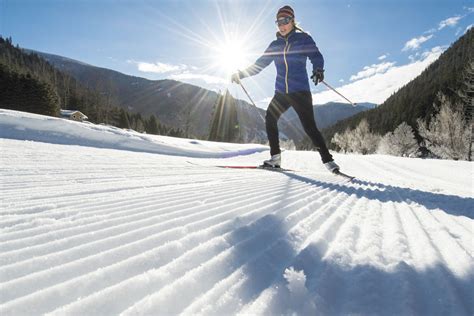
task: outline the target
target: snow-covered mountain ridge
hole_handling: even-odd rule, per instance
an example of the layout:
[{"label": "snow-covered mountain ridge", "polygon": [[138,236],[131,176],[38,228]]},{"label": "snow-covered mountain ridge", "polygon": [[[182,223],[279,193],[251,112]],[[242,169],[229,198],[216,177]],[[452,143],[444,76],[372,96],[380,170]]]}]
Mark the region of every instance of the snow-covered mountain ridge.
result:
[{"label": "snow-covered mountain ridge", "polygon": [[184,314],[225,315],[241,314],[270,315],[284,314],[321,315],[470,315],[474,314],[473,209],[473,164],[469,162],[413,159],[384,156],[334,155],[345,172],[358,176],[351,184],[326,172],[315,152],[283,152],[283,166],[297,171],[284,173],[259,170],[216,169],[215,165],[256,165],[269,155],[265,146],[214,143],[149,135],[12,111],[0,110],[0,202],[0,314],[5,315],[39,314],[68,315],[110,315],[121,314],[170,315]]}]

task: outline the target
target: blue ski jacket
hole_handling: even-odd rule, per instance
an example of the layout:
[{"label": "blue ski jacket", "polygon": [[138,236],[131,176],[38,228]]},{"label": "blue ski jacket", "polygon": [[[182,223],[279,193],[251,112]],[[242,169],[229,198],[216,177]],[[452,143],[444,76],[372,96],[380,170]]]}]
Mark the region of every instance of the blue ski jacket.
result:
[{"label": "blue ski jacket", "polygon": [[303,91],[310,91],[306,63],[308,57],[313,65],[313,71],[319,69],[324,70],[324,61],[323,57],[311,36],[301,31],[295,29],[285,37],[277,33],[277,39],[273,41],[265,51],[263,55],[257,59],[255,63],[243,71],[239,71],[240,78],[256,75],[266,67],[273,61],[275,64],[277,72],[275,87],[276,92],[285,94]]}]

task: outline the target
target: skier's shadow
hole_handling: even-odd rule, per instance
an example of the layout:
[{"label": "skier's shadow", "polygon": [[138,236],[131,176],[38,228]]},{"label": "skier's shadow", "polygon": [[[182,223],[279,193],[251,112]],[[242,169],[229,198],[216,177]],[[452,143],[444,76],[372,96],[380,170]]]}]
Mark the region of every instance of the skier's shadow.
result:
[{"label": "skier's shadow", "polygon": [[[355,195],[360,198],[361,197],[382,202],[416,203],[430,210],[441,210],[452,215],[459,216],[465,216],[474,219],[474,199],[472,198],[423,191],[409,188],[405,188],[356,179],[352,180],[352,183],[359,185],[359,187],[336,183],[326,182],[310,178],[290,172],[282,172],[290,178],[299,181],[320,187],[326,188],[343,192],[349,195]],[[366,186],[372,188],[362,188],[361,186]]]},{"label": "skier's shadow", "polygon": [[[355,314],[360,315],[402,315],[410,312],[421,315],[444,315],[449,313],[459,315],[471,315],[474,308],[474,302],[472,295],[474,276],[471,271],[462,276],[453,274],[443,262],[437,262],[424,269],[419,269],[408,259],[408,263],[402,259],[389,269],[369,264],[348,265],[341,261],[325,258],[329,251],[331,243],[337,238],[338,225],[332,225],[327,234],[317,229],[322,235],[318,238],[311,240],[313,235],[309,234],[306,240],[310,242],[300,250],[296,245],[293,233],[300,231],[287,221],[288,216],[280,211],[285,208],[291,208],[293,213],[295,207],[289,204],[290,194],[282,194],[280,203],[271,208],[281,212],[267,214],[248,224],[240,226],[236,219],[236,228],[226,239],[233,249],[233,255],[226,265],[227,274],[239,269],[244,276],[236,286],[240,304],[250,303],[259,298],[264,297],[263,293],[267,290],[274,295],[264,314],[272,315],[289,314],[312,315],[320,314],[329,315]],[[393,195],[399,195],[389,190],[405,190],[401,188],[389,188],[382,184],[379,189],[371,190],[355,188],[311,179],[291,173],[286,173],[290,178],[313,185],[382,201],[394,201]],[[284,275],[290,267],[296,271],[302,271],[305,277],[300,283],[300,288],[293,291]],[[356,184],[367,185],[368,182],[357,180]],[[225,310],[220,314],[232,314],[231,309]],[[301,231],[311,228],[301,225]],[[399,197],[397,201],[404,201],[403,197]],[[305,216],[298,223],[306,221]]]}]

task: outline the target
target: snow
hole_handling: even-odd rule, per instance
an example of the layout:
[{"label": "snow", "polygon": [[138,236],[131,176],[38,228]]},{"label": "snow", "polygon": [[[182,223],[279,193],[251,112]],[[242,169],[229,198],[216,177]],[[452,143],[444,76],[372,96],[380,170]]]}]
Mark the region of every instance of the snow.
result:
[{"label": "snow", "polygon": [[273,172],[261,170],[216,168],[215,165],[256,165],[268,156],[268,147],[252,144],[228,144],[141,134],[115,128],[0,109],[0,203],[0,315],[131,315],[250,315],[473,315],[474,308],[473,166],[472,162],[402,158],[380,155],[364,156],[335,154],[336,160],[347,173],[358,177],[351,183],[327,173],[315,152],[284,151],[283,166],[297,172]]}]

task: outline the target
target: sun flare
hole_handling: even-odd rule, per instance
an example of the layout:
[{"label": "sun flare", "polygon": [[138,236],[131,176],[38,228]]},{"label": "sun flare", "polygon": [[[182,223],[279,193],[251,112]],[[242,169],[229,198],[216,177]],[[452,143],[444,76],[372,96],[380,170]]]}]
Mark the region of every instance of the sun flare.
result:
[{"label": "sun flare", "polygon": [[248,57],[250,53],[247,51],[243,42],[238,40],[232,39],[218,45],[216,49],[216,66],[220,68],[226,75],[230,75],[238,70],[241,70],[249,66],[251,62]]}]

